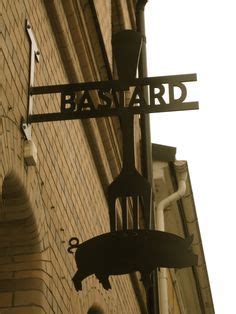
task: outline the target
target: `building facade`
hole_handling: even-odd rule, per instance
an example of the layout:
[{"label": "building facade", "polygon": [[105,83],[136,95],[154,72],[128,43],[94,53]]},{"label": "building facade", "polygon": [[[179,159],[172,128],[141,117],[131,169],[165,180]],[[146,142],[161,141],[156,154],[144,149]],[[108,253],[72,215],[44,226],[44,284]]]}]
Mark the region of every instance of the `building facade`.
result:
[{"label": "building facade", "polygon": [[[33,74],[34,86],[51,85],[104,80],[110,80],[116,77],[111,44],[112,35],[123,29],[136,29],[137,9],[142,10],[146,1],[104,0],[34,0],[2,0],[1,45],[1,96],[0,119],[0,295],[0,313],[72,313],[144,313],[153,312],[152,298],[142,285],[139,274],[116,276],[111,277],[112,290],[105,291],[94,275],[83,281],[83,291],[76,292],[71,279],[76,271],[75,257],[67,252],[68,240],[72,237],[77,237],[82,242],[110,230],[109,216],[106,197],[107,187],[118,174],[122,164],[121,139],[121,130],[118,118],[103,118],[95,119],[51,122],[34,124],[32,128],[32,141],[36,147],[33,166],[27,162],[28,146],[21,124],[22,118],[26,119],[29,97],[31,58],[31,44],[26,27],[26,21],[30,26],[39,50],[38,58],[40,62],[35,62]],[[49,95],[33,97],[33,113],[57,111],[60,101],[57,95]],[[141,172],[142,164],[140,141],[141,137],[139,117],[135,117],[135,143],[136,165]],[[181,313],[180,299],[176,298],[169,313]],[[140,213],[140,226],[145,227],[145,214]],[[188,311],[189,305],[185,305],[186,313],[201,313]],[[158,293],[153,287],[151,294]],[[192,298],[201,296],[201,291]],[[169,186],[165,178],[163,185]],[[161,196],[156,192],[157,198]]]},{"label": "building facade", "polygon": [[[100,313],[138,313],[145,310],[146,306],[143,295],[143,289],[137,277],[123,276],[112,279],[112,290],[106,292],[94,276],[83,282],[83,290],[77,294],[71,280],[76,270],[74,257],[67,252],[69,238],[76,236],[82,242],[95,236],[109,231],[109,219],[106,200],[106,188],[119,171],[121,164],[120,142],[121,134],[118,119],[112,118],[82,121],[73,121],[39,124],[32,127],[32,139],[37,149],[37,166],[26,166],[24,159],[24,150],[25,140],[20,126],[22,117],[26,117],[28,98],[30,58],[30,41],[25,28],[26,19],[30,23],[40,54],[40,62],[34,65],[34,86],[112,79],[113,71],[113,64],[111,48],[111,38],[113,33],[125,28],[130,29],[135,28],[135,3],[123,1],[21,1],[3,1],[2,64],[3,74],[2,81],[1,132],[1,238],[1,266],[0,301],[1,313],[86,313],[94,307],[100,309]],[[33,107],[34,112],[45,112],[55,109],[59,100],[47,95],[42,97],[35,97]]]}]

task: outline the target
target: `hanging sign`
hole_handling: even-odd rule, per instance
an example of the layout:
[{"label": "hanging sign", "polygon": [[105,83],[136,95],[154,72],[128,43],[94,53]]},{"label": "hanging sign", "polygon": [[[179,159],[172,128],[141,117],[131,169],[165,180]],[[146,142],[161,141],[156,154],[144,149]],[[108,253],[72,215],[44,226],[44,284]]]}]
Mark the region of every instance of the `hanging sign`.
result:
[{"label": "hanging sign", "polygon": [[[187,83],[196,81],[196,74],[141,78],[135,78],[142,42],[141,35],[131,30],[125,30],[115,35],[113,43],[114,56],[116,60],[118,80],[69,84],[62,85],[29,87],[29,104],[27,122],[22,122],[22,127],[27,138],[31,137],[30,127],[31,123],[55,121],[94,118],[112,116],[119,116],[121,125],[123,152],[123,165],[120,173],[108,187],[107,198],[110,221],[110,232],[93,238],[81,244],[77,238],[70,238],[68,251],[72,254],[72,249],[76,249],[75,259],[78,269],[73,279],[76,290],[82,290],[82,280],[94,273],[106,290],[110,288],[108,277],[114,275],[126,274],[138,270],[141,274],[141,280],[148,286],[151,272],[157,267],[186,267],[196,265],[197,261],[197,256],[193,254],[190,248],[192,239],[185,239],[173,234],[147,229],[139,230],[139,213],[140,203],[150,219],[151,199],[151,184],[138,171],[135,166],[134,141],[134,126],[133,115],[173,111],[198,109],[198,103],[187,101]],[[57,112],[33,114],[32,99],[35,95],[49,94],[60,93],[60,108]],[[121,206],[122,230],[117,230],[117,221],[116,203],[118,199]],[[128,225],[128,203],[132,199],[133,223],[131,230]],[[125,103],[125,94],[129,90],[131,94],[130,100]],[[144,86],[148,91],[148,100],[144,95],[143,90]]]},{"label": "hanging sign", "polygon": [[[52,121],[94,118],[112,116],[119,116],[127,113],[138,114],[144,114],[173,111],[190,110],[198,109],[198,102],[192,102],[186,101],[187,95],[187,88],[185,83],[197,81],[196,74],[187,74],[183,75],[167,76],[160,77],[138,78],[129,82],[129,86],[121,84],[120,80],[96,82],[71,84],[49,86],[33,87],[29,90],[31,95],[59,93],[61,94],[60,112],[41,114],[31,114],[29,117],[29,123]],[[124,104],[124,92],[130,89],[133,87],[130,100],[128,104]],[[149,94],[149,102],[144,98],[142,87],[147,87]],[[100,99],[96,104],[94,99]]]}]

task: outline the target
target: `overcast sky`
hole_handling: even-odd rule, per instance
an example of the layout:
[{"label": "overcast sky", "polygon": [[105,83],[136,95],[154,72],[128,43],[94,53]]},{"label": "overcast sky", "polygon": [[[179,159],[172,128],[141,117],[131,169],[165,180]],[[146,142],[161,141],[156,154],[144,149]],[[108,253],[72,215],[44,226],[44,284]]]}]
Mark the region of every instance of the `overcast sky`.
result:
[{"label": "overcast sky", "polygon": [[188,161],[190,175],[198,217],[216,314],[230,314],[235,313],[235,306],[236,256],[235,250],[236,228],[236,207],[234,197],[236,193],[235,189],[236,169],[235,163],[236,157],[235,139],[236,129],[236,86],[236,51],[235,36],[236,30],[235,1],[201,0],[149,0],[146,6],[146,23],[148,70],[149,76],[171,75],[178,74],[197,73],[198,80],[195,86],[191,101],[199,101],[200,110],[196,111],[152,114],[152,142],[177,147],[177,159],[183,159]]}]

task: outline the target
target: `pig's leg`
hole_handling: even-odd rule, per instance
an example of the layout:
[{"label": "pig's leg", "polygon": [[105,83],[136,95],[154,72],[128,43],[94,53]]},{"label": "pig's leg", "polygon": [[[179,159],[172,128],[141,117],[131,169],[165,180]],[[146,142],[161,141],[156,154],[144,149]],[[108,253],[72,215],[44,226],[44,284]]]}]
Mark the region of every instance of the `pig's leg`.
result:
[{"label": "pig's leg", "polygon": [[111,289],[111,286],[109,280],[108,275],[102,275],[96,274],[96,276],[101,284],[102,284],[103,288],[107,290]]}]

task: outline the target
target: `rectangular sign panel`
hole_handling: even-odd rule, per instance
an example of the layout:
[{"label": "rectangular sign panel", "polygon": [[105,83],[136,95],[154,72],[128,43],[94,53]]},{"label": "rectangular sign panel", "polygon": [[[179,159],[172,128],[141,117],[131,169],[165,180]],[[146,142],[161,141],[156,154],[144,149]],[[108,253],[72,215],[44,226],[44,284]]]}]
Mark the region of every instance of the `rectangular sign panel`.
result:
[{"label": "rectangular sign panel", "polygon": [[[29,116],[29,123],[66,120],[94,118],[112,116],[118,116],[129,113],[132,114],[146,114],[158,112],[163,112],[198,109],[198,102],[192,102],[186,101],[187,93],[187,88],[185,83],[196,81],[196,74],[189,74],[185,75],[181,75],[145,78],[139,78],[132,81],[127,85],[123,85],[119,80],[71,84],[50,86],[34,87],[30,88],[30,94],[33,95],[59,93],[61,94],[60,112],[47,113],[43,114],[34,114]],[[128,103],[125,104],[124,98],[124,93],[130,89],[132,87],[131,97]],[[145,99],[143,92],[142,87],[147,87],[149,96],[148,100]],[[95,103],[94,98],[100,100]]]}]

